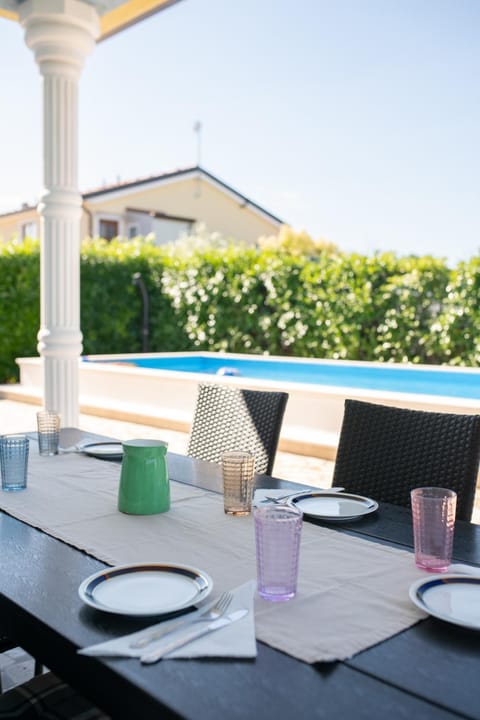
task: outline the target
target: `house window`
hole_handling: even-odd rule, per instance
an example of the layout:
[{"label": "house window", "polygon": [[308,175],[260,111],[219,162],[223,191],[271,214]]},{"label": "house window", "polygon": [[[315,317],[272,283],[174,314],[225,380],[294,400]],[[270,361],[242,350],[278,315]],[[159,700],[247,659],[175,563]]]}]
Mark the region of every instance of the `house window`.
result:
[{"label": "house window", "polygon": [[119,234],[119,222],[115,220],[99,219],[99,236],[109,241],[118,236]]},{"label": "house window", "polygon": [[134,224],[130,224],[128,227],[128,237],[129,239],[133,239],[139,235],[139,230],[138,225]]},{"label": "house window", "polygon": [[28,238],[35,239],[38,237],[37,230],[37,226],[36,222],[26,222],[21,225],[21,239],[24,240],[28,237]]}]

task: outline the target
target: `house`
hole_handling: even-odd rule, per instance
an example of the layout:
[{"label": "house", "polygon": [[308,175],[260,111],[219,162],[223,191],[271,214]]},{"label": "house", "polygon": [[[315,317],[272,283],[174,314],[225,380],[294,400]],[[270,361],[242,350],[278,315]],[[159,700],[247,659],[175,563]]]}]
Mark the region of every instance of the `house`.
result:
[{"label": "house", "polygon": [[[200,166],[193,166],[155,176],[119,183],[83,193],[83,205],[81,237],[102,237],[108,240],[118,236],[130,238],[140,235],[154,234],[157,245],[169,242],[190,231],[195,223],[203,223],[211,232],[215,231],[226,237],[252,244],[262,235],[276,235],[284,222]],[[0,239],[6,241],[14,238],[39,237],[39,216],[35,206],[24,205],[21,209],[0,215]]]}]

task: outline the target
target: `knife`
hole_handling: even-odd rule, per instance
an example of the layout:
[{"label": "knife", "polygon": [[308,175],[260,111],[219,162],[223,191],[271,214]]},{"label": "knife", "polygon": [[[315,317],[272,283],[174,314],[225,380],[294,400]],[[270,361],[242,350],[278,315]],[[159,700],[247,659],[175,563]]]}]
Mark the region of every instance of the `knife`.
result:
[{"label": "knife", "polygon": [[179,648],[204,635],[208,634],[239,620],[248,614],[248,609],[240,609],[205,625],[191,629],[180,637],[172,641],[158,650],[143,654],[140,658],[141,664],[152,664]]},{"label": "knife", "polygon": [[177,621],[172,621],[165,624],[165,622],[161,623],[159,627],[147,629],[140,637],[130,643],[130,647],[135,649],[145,647],[149,644],[178,629],[183,626],[187,626],[201,620],[203,615],[210,611],[215,605],[218,600],[218,598],[200,608],[195,612],[188,615],[180,617]]}]

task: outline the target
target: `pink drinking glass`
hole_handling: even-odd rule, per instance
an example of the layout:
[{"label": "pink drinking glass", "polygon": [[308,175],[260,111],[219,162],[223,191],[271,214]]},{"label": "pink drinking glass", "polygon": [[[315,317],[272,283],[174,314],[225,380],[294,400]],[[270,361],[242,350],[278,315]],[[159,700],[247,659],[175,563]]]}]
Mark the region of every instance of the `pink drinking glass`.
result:
[{"label": "pink drinking glass", "polygon": [[303,513],[297,508],[293,508],[282,505],[272,505],[263,507],[257,507],[254,512],[256,544],[257,576],[258,593],[263,599],[278,602],[289,600],[296,596],[300,544]]},{"label": "pink drinking glass", "polygon": [[415,557],[417,567],[432,572],[446,572],[451,562],[455,520],[457,494],[453,491],[448,489],[435,487],[424,487],[411,490],[411,501],[413,522]]}]

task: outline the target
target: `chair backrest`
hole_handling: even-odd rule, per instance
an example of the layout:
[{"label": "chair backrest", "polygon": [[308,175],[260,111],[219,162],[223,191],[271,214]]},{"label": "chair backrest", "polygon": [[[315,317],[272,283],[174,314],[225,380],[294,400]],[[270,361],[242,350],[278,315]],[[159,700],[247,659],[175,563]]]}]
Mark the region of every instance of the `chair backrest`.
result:
[{"label": "chair backrest", "polygon": [[446,487],[457,492],[457,519],[471,520],[479,466],[480,450],[480,415],[469,415],[421,411],[380,405],[353,400],[346,400],[342,427],[334,471],[333,486],[344,486],[349,492],[367,495],[379,501],[410,507],[410,490],[416,487],[427,486]]},{"label": "chair backrest", "polygon": [[220,464],[222,452],[229,450],[245,450],[255,455],[256,460],[255,469],[258,474],[271,474],[277,447],[288,394],[283,392],[272,392],[251,390],[212,384],[200,383],[188,447],[188,456]]}]

